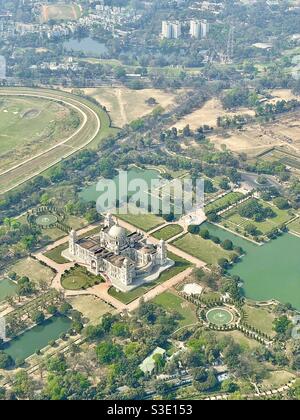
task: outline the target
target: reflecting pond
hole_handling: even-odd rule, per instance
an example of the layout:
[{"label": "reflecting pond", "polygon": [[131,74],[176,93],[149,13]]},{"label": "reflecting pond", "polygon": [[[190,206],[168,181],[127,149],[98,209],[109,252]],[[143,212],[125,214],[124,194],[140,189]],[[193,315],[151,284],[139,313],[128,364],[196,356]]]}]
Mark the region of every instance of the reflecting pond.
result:
[{"label": "reflecting pond", "polygon": [[34,327],[31,329],[26,331],[22,334],[10,341],[6,346],[4,350],[8,354],[15,360],[23,360],[25,359],[46,347],[51,341],[56,340],[64,333],[68,332],[72,323],[72,322],[68,317],[57,315],[49,319],[42,324]]}]

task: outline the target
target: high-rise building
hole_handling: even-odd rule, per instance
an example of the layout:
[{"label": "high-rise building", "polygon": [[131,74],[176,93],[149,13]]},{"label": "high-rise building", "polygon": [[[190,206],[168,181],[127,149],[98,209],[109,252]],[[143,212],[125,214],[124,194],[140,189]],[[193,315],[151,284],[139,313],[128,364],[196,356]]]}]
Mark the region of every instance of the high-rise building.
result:
[{"label": "high-rise building", "polygon": [[181,37],[182,31],[182,27],[181,22],[177,21],[163,21],[162,24],[162,34],[163,38],[170,39],[177,39]]},{"label": "high-rise building", "polygon": [[202,38],[206,38],[209,32],[209,24],[206,20],[202,20],[201,23],[201,36]]},{"label": "high-rise building", "polygon": [[206,38],[209,32],[209,23],[205,20],[191,20],[190,25],[190,34],[192,37],[197,39],[202,38]]},{"label": "high-rise building", "polygon": [[198,20],[191,20],[190,25],[190,34],[193,38],[197,38],[197,39],[201,38],[201,22]]},{"label": "high-rise building", "polygon": [[162,34],[163,38],[171,39],[172,37],[172,23],[167,21],[163,21],[162,24]]}]

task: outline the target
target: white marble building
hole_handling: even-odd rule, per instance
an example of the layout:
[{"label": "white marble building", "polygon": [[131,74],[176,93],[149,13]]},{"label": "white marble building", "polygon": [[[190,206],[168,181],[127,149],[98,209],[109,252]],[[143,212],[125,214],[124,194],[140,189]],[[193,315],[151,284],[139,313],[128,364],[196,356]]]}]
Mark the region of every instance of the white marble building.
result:
[{"label": "white marble building", "polygon": [[146,282],[150,282],[155,280],[160,276],[162,272],[174,265],[174,262],[168,259],[166,243],[162,241],[157,245],[149,244],[142,233],[136,232],[127,234],[126,230],[118,225],[110,214],[106,216],[104,224],[100,231],[100,233],[92,237],[82,239],[78,239],[76,232],[72,231],[69,238],[69,249],[63,253],[63,256],[84,266],[92,273],[96,275],[101,275],[120,291],[128,291]]}]

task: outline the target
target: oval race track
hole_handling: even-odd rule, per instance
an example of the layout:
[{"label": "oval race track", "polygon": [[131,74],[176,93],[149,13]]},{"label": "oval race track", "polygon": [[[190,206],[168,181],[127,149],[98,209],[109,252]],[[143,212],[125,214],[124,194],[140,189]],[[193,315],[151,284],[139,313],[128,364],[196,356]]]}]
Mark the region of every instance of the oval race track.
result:
[{"label": "oval race track", "polygon": [[18,88],[2,88],[0,91],[0,96],[25,96],[44,99],[62,103],[78,112],[81,116],[82,120],[80,126],[72,135],[67,138],[59,140],[55,145],[40,153],[30,158],[25,160],[17,165],[0,172],[0,194],[7,192],[36,176],[58,163],[63,159],[68,157],[90,144],[97,136],[101,129],[101,122],[99,117],[92,107],[88,105],[86,101],[80,99],[73,95],[64,92],[42,89]]}]

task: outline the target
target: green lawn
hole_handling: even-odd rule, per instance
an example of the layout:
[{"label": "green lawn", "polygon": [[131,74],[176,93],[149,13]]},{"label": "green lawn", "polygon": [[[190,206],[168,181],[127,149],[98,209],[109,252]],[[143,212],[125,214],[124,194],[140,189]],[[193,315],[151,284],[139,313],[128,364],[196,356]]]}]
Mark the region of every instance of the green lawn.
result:
[{"label": "green lawn", "polygon": [[214,244],[212,241],[203,239],[198,235],[187,234],[184,236],[176,240],[173,245],[185,252],[211,265],[217,265],[219,259],[224,258],[230,258],[231,253],[226,251],[219,245]]},{"label": "green lawn", "polygon": [[109,294],[125,304],[128,304],[135,300],[139,298],[152,289],[156,286],[163,283],[168,280],[174,277],[180,273],[184,271],[192,265],[189,262],[169,252],[168,257],[174,261],[175,261],[175,266],[163,273],[161,275],[157,280],[153,282],[143,286],[141,286],[127,293],[119,292],[113,287],[109,290]]},{"label": "green lawn", "polygon": [[164,240],[166,241],[174,237],[183,232],[183,228],[181,226],[177,225],[169,225],[156,232],[152,235],[153,237],[159,240]]},{"label": "green lawn", "polygon": [[99,276],[95,276],[87,271],[84,267],[76,267],[72,269],[71,268],[70,272],[63,275],[62,280],[62,286],[67,290],[80,290],[88,288],[100,283],[104,280]]},{"label": "green lawn", "polygon": [[289,230],[292,231],[296,232],[296,233],[300,234],[300,218],[297,219],[291,223],[289,224],[288,225]]},{"label": "green lawn", "polygon": [[248,305],[244,307],[247,317],[246,322],[250,325],[267,334],[270,336],[274,336],[275,334],[273,328],[273,322],[275,318],[275,316],[266,309],[260,308],[256,308]]},{"label": "green lawn", "polygon": [[57,247],[52,250],[45,253],[45,256],[49,258],[58,264],[62,264],[70,262],[63,257],[61,256],[62,252],[68,248],[68,244],[66,243]]},{"label": "green lawn", "polygon": [[[28,97],[11,97],[0,94],[0,169],[5,170],[25,160],[54,146],[58,139],[65,139],[77,129],[72,126],[72,117],[70,107],[56,102],[40,98]],[[81,118],[80,114],[72,111],[72,114],[77,115],[79,125]]]},{"label": "green lawn", "polygon": [[117,217],[126,222],[127,222],[132,225],[139,229],[144,230],[142,231],[148,232],[156,228],[165,223],[164,219],[158,216],[151,214],[136,215],[132,214],[127,214],[125,215],[118,215]]},{"label": "green lawn", "polygon": [[170,312],[176,312],[180,314],[181,318],[180,323],[179,321],[180,326],[184,326],[193,324],[199,321],[196,314],[196,310],[195,306],[179,296],[172,291],[168,291],[156,297],[153,302],[161,306],[166,310]]},{"label": "green lawn", "polygon": [[221,198],[216,200],[205,207],[206,213],[222,211],[221,210],[228,207],[234,204],[241,200],[243,198],[243,194],[238,192],[231,192]]}]

